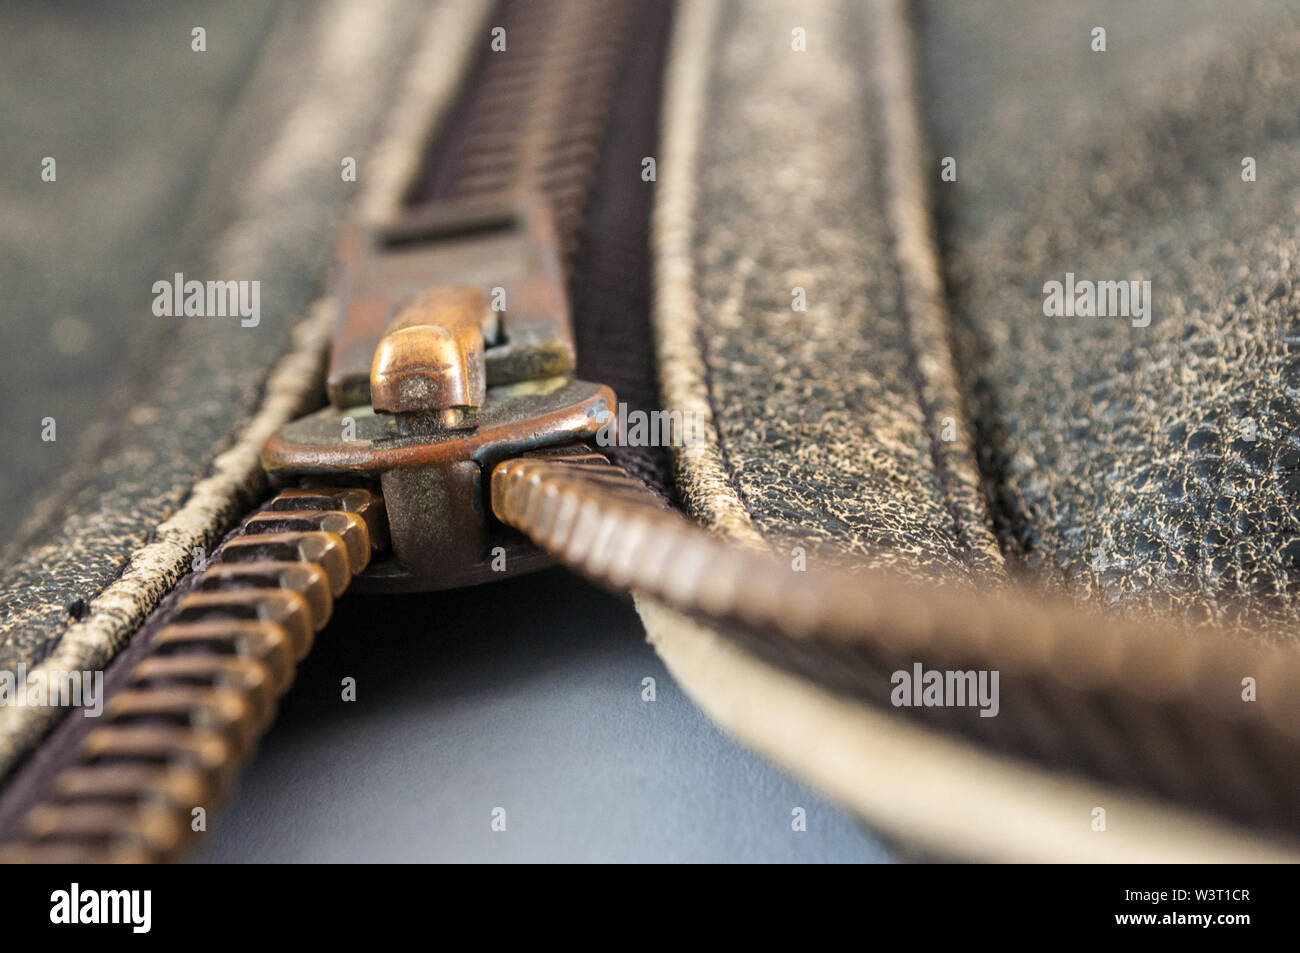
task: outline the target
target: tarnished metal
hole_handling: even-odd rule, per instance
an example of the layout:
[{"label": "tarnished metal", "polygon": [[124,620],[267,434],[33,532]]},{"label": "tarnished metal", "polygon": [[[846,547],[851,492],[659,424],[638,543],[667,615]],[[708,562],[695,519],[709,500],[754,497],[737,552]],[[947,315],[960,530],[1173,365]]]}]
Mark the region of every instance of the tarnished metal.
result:
[{"label": "tarnished metal", "polygon": [[[840,693],[887,707],[896,703],[893,673],[918,669],[947,672],[996,671],[1000,678],[998,729],[1002,744],[1041,760],[1059,750],[1108,782],[1142,785],[1172,798],[1289,831],[1300,830],[1300,806],[1293,795],[1300,782],[1300,662],[1286,650],[1231,641],[1221,633],[1194,634],[1160,619],[1118,619],[1012,588],[985,591],[910,582],[883,572],[796,571],[788,560],[726,542],[691,524],[598,453],[578,446],[536,452],[497,464],[491,475],[492,512],[503,522],[523,532],[567,566],[608,587],[654,598],[677,611],[706,618],[755,654]],[[957,705],[903,711],[968,735],[987,737],[991,725],[976,708]],[[1268,695],[1243,705],[1241,674],[1265,673]],[[1266,753],[1252,763],[1239,752]]]},{"label": "tarnished metal", "polygon": [[[484,502],[486,473],[501,460],[538,448],[592,439],[615,409],[615,396],[608,387],[561,378],[489,388],[473,429],[451,430],[418,415],[377,414],[370,407],[327,408],[284,427],[267,442],[262,463],[273,480],[283,483],[310,479],[377,483],[383,490],[393,557],[377,566],[363,581],[367,588],[387,591],[444,589],[473,584],[533,570],[551,561],[492,520]],[[250,539],[242,544],[252,550],[257,544]]]},{"label": "tarnished metal", "polygon": [[421,295],[401,310],[386,329],[374,353],[370,375],[371,405],[376,412],[428,416],[432,423],[451,429],[474,428],[486,394],[484,339],[496,339],[496,317],[485,294],[469,286],[441,286]]},{"label": "tarnished metal", "polygon": [[487,387],[572,374],[575,362],[569,307],[549,210],[537,200],[499,198],[426,206],[408,210],[400,221],[381,225],[358,225],[345,229],[340,249],[341,279],[341,318],[333,343],[327,387],[332,406],[343,408],[371,404],[372,369],[378,349],[393,319],[432,290],[446,286],[472,287],[487,299],[489,315],[483,322],[483,373]]},{"label": "tarnished metal", "polygon": [[[326,385],[332,406],[284,428],[268,441],[262,459],[275,484],[323,482],[327,488],[285,488],[228,543],[177,606],[70,765],[26,818],[22,840],[2,853],[8,860],[153,860],[173,857],[188,836],[190,811],[219,801],[344,589],[354,583],[387,589],[452,588],[560,562],[617,591],[633,591],[709,621],[755,654],[841,694],[887,706],[895,669],[992,670],[1003,678],[997,743],[1014,752],[1294,831],[1300,828],[1300,670],[1292,653],[1195,637],[1159,620],[1120,621],[1022,593],[920,587],[871,570],[858,575],[794,571],[789,562],[728,543],[689,523],[587,445],[616,406],[609,388],[569,379],[576,366],[562,263],[576,246],[633,3],[590,0],[507,0],[501,12],[510,29],[510,56],[483,54],[399,220],[347,227],[341,241],[340,320]],[[969,735],[995,735],[973,710],[947,706],[917,714]],[[1241,674],[1261,675],[1259,701],[1242,704]]]},{"label": "tarnished metal", "polygon": [[388,523],[383,498],[368,490],[362,488],[344,489],[284,488],[265,506],[266,512],[291,511],[338,511],[355,514],[365,521],[373,552],[389,549]]},{"label": "tarnished metal", "polygon": [[392,555],[366,576],[368,587],[387,591],[453,588],[532,570],[550,563],[544,555],[491,520],[484,499],[485,472],[499,460],[533,449],[592,438],[615,408],[615,396],[608,388],[571,379],[575,361],[567,299],[550,214],[538,200],[489,199],[408,209],[401,221],[378,229],[348,230],[343,243],[343,312],[328,379],[332,406],[281,429],[264,447],[263,466],[278,485],[306,480],[379,484],[386,502]]},{"label": "tarnished metal", "polygon": [[169,619],[154,635],[147,654],[108,702],[103,723],[87,734],[76,759],[55,777],[47,794],[23,818],[20,840],[0,847],[0,860],[15,862],[88,862],[159,861],[175,857],[193,834],[191,819],[196,807],[212,812],[226,795],[238,765],[247,758],[273,716],[276,700],[291,684],[295,668],[330,615],[333,598],[369,563],[374,546],[369,528],[383,518],[383,502],[375,492],[358,488],[289,490],[244,523],[240,533],[216,552],[213,565],[201,574],[194,591],[180,599]]}]

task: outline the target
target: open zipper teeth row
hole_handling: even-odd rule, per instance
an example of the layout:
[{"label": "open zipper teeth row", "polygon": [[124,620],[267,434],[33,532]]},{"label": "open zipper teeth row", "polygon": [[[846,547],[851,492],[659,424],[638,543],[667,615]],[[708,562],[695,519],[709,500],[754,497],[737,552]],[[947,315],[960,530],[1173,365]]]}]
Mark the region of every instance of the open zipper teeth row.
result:
[{"label": "open zipper teeth row", "polygon": [[[932,669],[1000,668],[1003,688],[1001,717],[986,720],[970,709],[937,708],[911,712],[944,727],[1049,761],[1063,753],[1093,774],[1142,786],[1273,826],[1293,829],[1300,740],[1295,712],[1299,681],[1293,664],[1269,670],[1273,701],[1244,706],[1219,689],[1262,659],[1249,648],[1220,642],[1189,643],[1178,632],[1118,623],[1099,633],[1096,618],[1005,593],[994,597],[942,590],[922,591],[879,576],[799,573],[770,557],[720,541],[674,513],[604,456],[580,444],[529,453],[496,465],[489,478],[492,514],[574,569],[611,588],[651,596],[680,611],[708,619],[756,653],[852,697],[883,705],[891,698],[891,673],[919,662]],[[377,493],[354,489],[285,490],[226,543],[158,632],[124,688],[109,700],[105,724],[87,734],[76,760],[57,775],[49,793],[24,818],[21,838],[0,854],[9,861],[155,861],[173,858],[187,845],[196,807],[210,810],[222,800],[340,594],[387,540],[387,515]],[[1071,658],[1068,647],[1086,643],[1093,651]]]},{"label": "open zipper teeth row", "polygon": [[[494,515],[576,570],[611,588],[650,596],[679,611],[708,619],[751,652],[842,694],[884,707],[897,706],[897,672],[999,673],[999,709],[987,718],[976,705],[901,705],[900,712],[1009,752],[1285,831],[1300,828],[1295,790],[1300,789],[1300,667],[1291,653],[1214,638],[1198,638],[1157,620],[1116,620],[1012,590],[974,592],[939,586],[923,587],[876,573],[850,574],[796,572],[789,564],[714,537],[680,517],[598,453],[574,447],[529,454],[494,467],[491,492]],[[1243,702],[1240,681],[1249,675],[1263,686],[1258,701]]]},{"label": "open zipper teeth row", "polygon": [[145,658],[132,670],[127,685],[109,699],[103,723],[86,734],[74,762],[58,774],[44,800],[29,810],[22,821],[20,839],[0,849],[0,860],[15,862],[153,862],[176,858],[191,838],[198,809],[210,813],[227,796],[238,770],[272,720],[278,699],[293,682],[296,668],[331,615],[334,600],[387,542],[387,522],[381,497],[365,488],[286,490],[244,523],[239,533],[218,550],[190,593],[179,600],[166,624],[156,632]]},{"label": "open zipper teeth row", "polygon": [[[389,540],[383,497],[367,489],[284,490],[222,548],[155,637],[123,689],[112,694],[102,724],[88,732],[73,762],[58,773],[44,797],[22,819],[17,840],[0,846],[0,860],[44,862],[165,861],[179,856],[191,839],[194,809],[210,811],[224,799],[318,632],[327,623],[335,599]],[[504,0],[493,17],[509,55],[488,48],[464,80],[460,97],[437,135],[427,166],[408,193],[410,205],[540,194],[552,212],[565,265],[575,252],[598,166],[611,102],[637,7],[635,0]]]},{"label": "open zipper teeth row", "polygon": [[[808,574],[703,533],[590,448],[577,446],[526,455],[497,465],[490,476],[492,513],[571,567],[615,590],[633,590],[710,621],[754,653],[844,695],[889,706],[892,674],[922,662],[928,669],[999,669],[1003,713],[985,720],[969,709],[927,708],[909,714],[998,748],[1289,831],[1300,829],[1295,793],[1300,783],[1300,671],[1292,655],[1214,639],[1193,639],[1169,626],[1108,620],[1015,594],[923,591],[874,574],[841,576]],[[23,822],[20,840],[0,850],[3,860],[163,860],[175,857],[191,838],[193,810],[219,804],[343,589],[387,543],[388,520],[378,493],[354,489],[286,490],[246,523],[182,599],[77,755]],[[636,4],[625,0],[506,0],[498,15],[511,56],[483,53],[435,145],[433,159],[410,195],[414,204],[541,191],[554,209],[566,261],[574,252],[598,165],[615,76]],[[1246,706],[1237,695],[1240,678],[1260,678],[1260,701]]]}]

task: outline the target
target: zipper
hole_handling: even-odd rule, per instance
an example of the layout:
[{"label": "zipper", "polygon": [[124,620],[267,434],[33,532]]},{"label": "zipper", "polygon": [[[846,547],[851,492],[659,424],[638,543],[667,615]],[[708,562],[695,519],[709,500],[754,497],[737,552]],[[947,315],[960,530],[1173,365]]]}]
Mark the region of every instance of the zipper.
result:
[{"label": "zipper", "polygon": [[125,685],[110,698],[102,725],[88,732],[72,762],[59,772],[44,800],[25,813],[20,839],[0,852],[8,862],[146,862],[176,858],[193,836],[195,810],[210,811],[228,794],[237,771],[273,718],[276,700],[291,686],[296,668],[331,615],[333,602],[387,543],[387,522],[379,495],[360,488],[286,489],[250,518],[216,552],[191,591],[178,600],[168,622],[154,633],[147,656],[134,667]]},{"label": "zipper", "polygon": [[[885,576],[807,573],[702,532],[644,486],[663,464],[592,445],[617,407],[613,388],[576,377],[578,368],[619,373],[619,353],[570,323],[570,290],[610,287],[602,246],[582,237],[603,159],[637,157],[602,142],[617,76],[635,37],[641,48],[664,44],[666,7],[590,0],[511,1],[497,17],[519,58],[482,53],[399,220],[345,229],[340,246],[342,313],[327,380],[330,405],[287,426],[269,440],[262,461],[278,493],[267,507],[247,519],[157,629],[124,688],[110,699],[105,727],[93,729],[24,818],[5,859],[159,860],[172,858],[187,844],[190,812],[219,802],[344,586],[373,591],[431,590],[481,583],[559,562],[618,592],[631,591],[710,622],[751,652],[847,697],[888,706],[899,670],[998,671],[1003,713],[988,720],[966,707],[907,708],[912,716],[1010,752],[1290,833],[1300,829],[1300,812],[1291,793],[1300,779],[1300,676],[1293,654],[1188,634],[1160,622],[1115,622],[1023,594],[920,589]],[[1254,674],[1270,684],[1258,705],[1241,704],[1239,677]],[[639,400],[653,400],[643,372],[627,375]]]},{"label": "zipper", "polygon": [[[490,516],[479,477],[498,460],[536,447],[589,439],[614,407],[612,390],[572,379],[576,361],[565,278],[581,245],[585,211],[601,165],[612,95],[627,67],[631,42],[663,52],[669,6],[624,0],[506,0],[492,19],[504,28],[507,56],[486,48],[475,63],[398,220],[345,227],[340,240],[342,319],[326,384],[331,406],[285,428],[269,441],[264,460],[278,494],[240,524],[181,595],[159,608],[123,678],[111,680],[104,721],[24,782],[36,795],[8,818],[0,860],[36,862],[172,861],[193,841],[193,814],[220,806],[337,600],[349,585],[374,591],[447,588],[487,581],[551,565],[546,554]],[[653,83],[638,97],[655,101]]]},{"label": "zipper", "polygon": [[[607,135],[613,101],[624,66],[641,50],[665,47],[669,2],[636,3],[631,0],[504,0],[491,19],[500,26],[499,44],[482,49],[423,169],[406,193],[407,206],[492,202],[514,194],[534,194],[544,199],[554,215],[558,250],[566,267],[576,253]],[[643,92],[653,95],[653,83]]]}]

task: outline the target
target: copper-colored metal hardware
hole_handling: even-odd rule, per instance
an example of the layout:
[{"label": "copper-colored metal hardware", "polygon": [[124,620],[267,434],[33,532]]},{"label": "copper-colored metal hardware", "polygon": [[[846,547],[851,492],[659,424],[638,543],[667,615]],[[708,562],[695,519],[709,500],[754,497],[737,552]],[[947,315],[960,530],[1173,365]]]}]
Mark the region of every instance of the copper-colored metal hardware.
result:
[{"label": "copper-colored metal hardware", "polygon": [[[215,562],[178,602],[123,685],[111,694],[101,725],[91,729],[82,742],[76,760],[56,775],[44,797],[23,816],[20,841],[0,847],[0,860],[36,862],[133,862],[174,858],[190,837],[193,808],[214,809],[227,793],[239,763],[246,758],[273,715],[275,701],[292,683],[295,668],[330,615],[333,599],[370,560],[373,537],[384,538],[382,499],[360,487],[288,492],[253,517],[215,555]],[[328,509],[331,501],[347,508]]]},{"label": "copper-colored metal hardware", "polygon": [[370,401],[375,412],[428,415],[437,423],[451,430],[476,427],[478,412],[486,397],[486,376],[484,362],[484,340],[496,339],[496,316],[486,295],[469,286],[444,286],[425,293],[406,305],[387,327],[375,351],[370,372]]},{"label": "copper-colored metal hardware", "polygon": [[168,725],[164,726],[119,726],[96,728],[86,738],[81,751],[84,764],[119,763],[130,761],[159,764],[172,763],[189,765],[204,773],[210,785],[227,776],[233,764],[231,744],[215,733]]},{"label": "copper-colored metal hardware", "polygon": [[0,854],[0,859],[7,863],[44,864],[142,864],[154,861],[157,855],[142,845],[130,843],[116,844],[111,847],[101,847],[81,842],[64,843],[56,841],[45,841],[39,842],[25,841],[6,846]]},{"label": "copper-colored metal hardware", "polygon": [[[485,475],[498,461],[538,448],[594,438],[616,406],[611,389],[586,382],[551,378],[543,381],[489,388],[474,430],[452,431],[439,426],[417,431],[393,414],[376,414],[369,408],[327,408],[283,427],[267,441],[262,458],[264,468],[278,484],[307,479],[378,482],[382,489],[393,558],[360,580],[370,588],[430,590],[455,587],[503,578],[493,567],[492,550],[499,545],[507,551],[506,567],[510,575],[539,568],[551,560],[489,520],[484,505]],[[259,551],[249,555],[227,546],[227,558],[289,558]],[[256,547],[252,538],[239,541],[241,547]],[[349,428],[354,439],[342,439]]]},{"label": "copper-colored metal hardware", "polygon": [[130,688],[138,690],[158,690],[168,687],[194,687],[229,690],[236,693],[250,704],[259,728],[268,725],[274,711],[274,704],[277,694],[271,670],[265,665],[251,658],[202,655],[150,657],[140,663],[131,675]]},{"label": "copper-colored metal hardware", "polygon": [[189,806],[199,802],[205,795],[205,783],[201,772],[191,767],[133,763],[113,764],[109,763],[68,769],[55,780],[55,792],[60,799],[67,801],[100,800],[129,800],[138,798],[145,791],[148,799]]},{"label": "copper-colored metal hardware", "polygon": [[[496,465],[491,475],[492,512],[572,568],[611,588],[651,596],[678,611],[708,618],[756,654],[845,694],[888,707],[892,672],[919,664],[938,671],[990,670],[1001,673],[999,730],[1038,754],[1045,704],[1053,707],[1052,723],[1057,750],[1097,756],[1087,767],[1107,781],[1132,784],[1136,778],[1161,793],[1293,831],[1300,828],[1300,815],[1293,794],[1300,781],[1300,666],[1293,653],[1231,640],[1222,634],[1196,635],[1164,620],[1118,620],[1011,588],[988,593],[905,581],[884,573],[796,572],[783,560],[711,536],[679,516],[601,455],[580,446],[531,453]],[[988,729],[975,708],[957,706],[912,712],[966,734]],[[1242,704],[1239,673],[1267,672],[1269,697]],[[1237,757],[1233,773],[1220,768],[1231,751],[1267,751],[1267,761],[1252,765]],[[1117,717],[1098,719],[1099,705]],[[1155,750],[1159,771],[1149,771]]]},{"label": "copper-colored metal hardware", "polygon": [[[376,357],[395,317],[422,323],[429,308],[420,302],[432,290],[452,286],[476,292],[488,306],[485,313],[474,298],[472,310],[483,321],[482,370],[486,387],[572,374],[576,363],[567,298],[551,216],[541,201],[502,197],[409,209],[400,221],[374,226],[353,226],[345,229],[340,249],[342,301],[340,325],[334,341],[327,386],[331,404],[340,409],[370,405]],[[391,406],[394,399],[387,385],[379,403]]]},{"label": "copper-colored metal hardware", "polygon": [[[1300,674],[1293,653],[1197,638],[1162,622],[1124,622],[1009,592],[979,593],[913,586],[881,573],[846,575],[794,572],[788,564],[714,538],[662,506],[632,479],[585,446],[553,446],[590,439],[615,402],[609,389],[567,380],[575,365],[561,257],[573,249],[607,111],[607,70],[616,67],[631,4],[572,0],[512,0],[507,7],[536,18],[541,5],[561,10],[562,29],[511,30],[511,57],[487,56],[489,82],[470,82],[454,112],[476,117],[439,132],[428,205],[407,210],[399,222],[348,228],[342,240],[342,315],[327,382],[332,407],[284,428],[267,443],[263,461],[275,482],[337,480],[347,487],[287,489],[222,550],[174,618],[160,630],[103,724],[87,734],[78,762],[58,776],[44,804],[28,817],[26,838],[2,854],[17,860],[149,860],[172,856],[188,832],[187,811],[220,798],[248,744],[351,577],[389,543],[385,499],[352,483],[381,484],[391,513],[396,560],[379,557],[369,573],[391,588],[442,588],[495,578],[483,557],[489,545],[506,546],[512,571],[545,563],[511,529],[600,583],[660,599],[676,610],[708,618],[750,650],[843,694],[887,704],[890,671],[923,659],[931,669],[1000,669],[1003,689],[1000,741],[1011,749],[1098,775],[1122,760],[1121,782],[1145,781],[1143,772],[1184,774],[1201,807],[1275,800],[1259,810],[1276,826],[1300,829],[1294,794],[1300,780]],[[420,296],[454,282],[506,303],[473,341],[466,319],[443,338],[428,338],[441,305]],[[931,716],[973,734],[985,725],[971,710],[940,709]],[[1243,672],[1261,675],[1259,701],[1244,705],[1238,693]],[[1223,770],[1234,750],[1263,754]],[[470,380],[481,347],[482,389]],[[541,192],[547,204],[507,197]],[[515,64],[537,61],[536,76]]]},{"label": "copper-colored metal hardware", "polygon": [[361,517],[352,513],[333,511],[288,511],[282,510],[256,514],[247,521],[244,528],[246,536],[270,535],[295,532],[326,532],[337,536],[343,541],[353,575],[364,569],[370,560],[371,546],[367,525]]},{"label": "copper-colored metal hardware", "polygon": [[65,803],[47,803],[38,805],[29,812],[25,820],[26,831],[30,839],[38,842],[80,840],[98,848],[124,842],[153,854],[164,854],[185,839],[189,825],[186,817],[168,805],[156,802],[128,803],[113,800],[77,801]]},{"label": "copper-colored metal hardware", "polygon": [[233,591],[241,589],[265,589],[279,587],[299,593],[308,603],[313,621],[319,626],[327,622],[333,610],[333,598],[328,577],[325,571],[315,564],[304,562],[253,561],[240,563],[220,563],[210,566],[200,579],[196,587],[198,591]]},{"label": "copper-colored metal hardware", "polygon": [[318,510],[336,510],[356,514],[365,521],[370,536],[372,551],[386,550],[389,546],[388,520],[382,497],[366,489],[354,488],[307,489],[287,488],[280,491],[266,507],[266,512]]},{"label": "copper-colored metal hardware", "polygon": [[341,252],[343,306],[328,381],[332,406],[280,429],[263,448],[263,466],[277,484],[310,481],[379,483],[385,501],[392,555],[368,574],[362,585],[388,591],[450,588],[503,578],[494,553],[504,549],[507,576],[548,565],[546,556],[489,520],[483,505],[485,474],[499,460],[535,448],[591,438],[615,407],[609,388],[570,379],[575,359],[564,278],[550,213],[523,182],[519,190],[463,202],[427,204],[404,211],[402,220],[375,228],[355,227],[345,233]]},{"label": "copper-colored metal hardware", "polygon": [[173,619],[179,623],[222,619],[237,620],[255,620],[273,623],[281,627],[288,633],[297,659],[304,657],[311,647],[316,626],[307,600],[297,593],[282,589],[240,589],[227,592],[203,592],[186,595],[180,600]]},{"label": "copper-colored metal hardware", "polygon": [[235,539],[226,544],[215,558],[229,563],[301,560],[317,566],[326,573],[332,595],[336,597],[344,591],[353,573],[346,545],[338,535],[325,532],[287,532],[271,535],[257,535]]},{"label": "copper-colored metal hardware", "polygon": [[162,686],[120,691],[112,699],[105,713],[112,723],[125,725],[163,722],[210,731],[228,740],[239,758],[250,750],[260,728],[256,702],[236,690],[186,686]]},{"label": "copper-colored metal hardware", "polygon": [[153,648],[155,657],[206,657],[210,656],[248,658],[265,666],[270,675],[274,693],[277,697],[287,690],[293,680],[297,658],[289,632],[280,625],[261,621],[222,620],[184,624],[173,623],[161,630],[155,638]]}]

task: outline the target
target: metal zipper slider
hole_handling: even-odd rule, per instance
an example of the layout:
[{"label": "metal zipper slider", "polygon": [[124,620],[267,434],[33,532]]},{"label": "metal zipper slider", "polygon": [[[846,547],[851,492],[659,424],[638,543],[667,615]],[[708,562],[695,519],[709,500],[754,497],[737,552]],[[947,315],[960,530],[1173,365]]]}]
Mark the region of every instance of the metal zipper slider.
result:
[{"label": "metal zipper slider", "polygon": [[357,587],[375,590],[428,590],[458,587],[549,565],[552,559],[492,517],[487,478],[496,463],[536,449],[592,440],[613,413],[615,398],[610,388],[573,379],[574,350],[557,246],[544,206],[527,202],[510,208],[480,203],[419,209],[392,226],[350,229],[344,238],[341,322],[328,379],[332,406],[282,428],[264,447],[263,466],[278,485],[316,481],[380,486],[390,522],[391,554],[372,565]]}]

